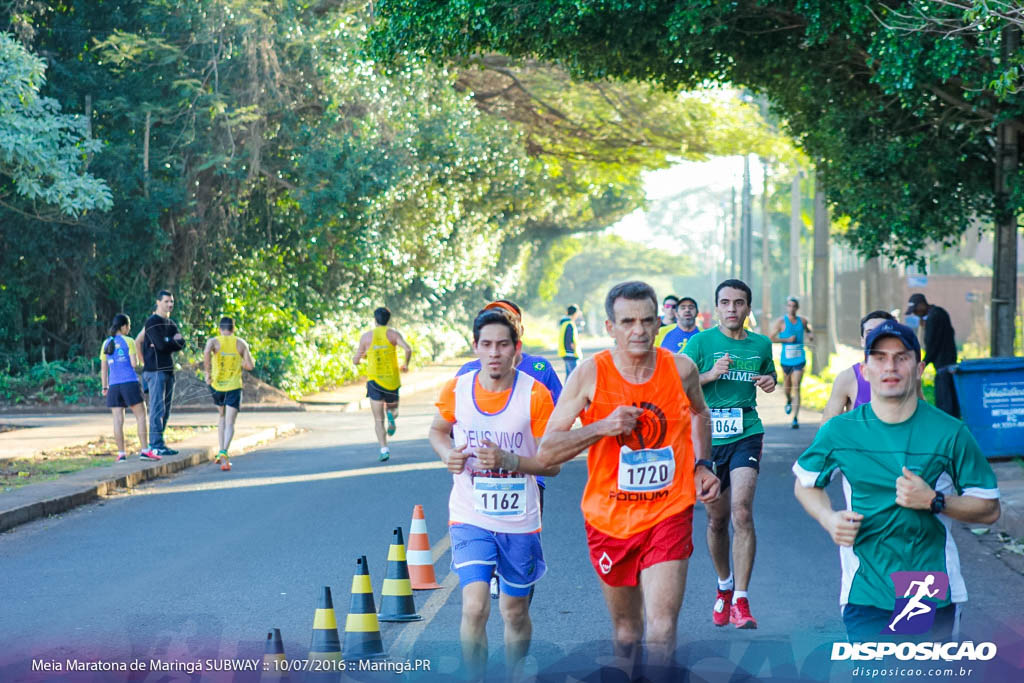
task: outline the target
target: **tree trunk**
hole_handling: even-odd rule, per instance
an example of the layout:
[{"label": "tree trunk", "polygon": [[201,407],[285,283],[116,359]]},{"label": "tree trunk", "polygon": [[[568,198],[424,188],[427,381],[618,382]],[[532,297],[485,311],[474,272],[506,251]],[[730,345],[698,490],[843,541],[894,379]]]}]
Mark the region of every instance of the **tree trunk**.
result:
[{"label": "tree trunk", "polygon": [[151,120],[151,112],[147,111],[145,117],[145,122],[143,148],[143,185],[144,195],[148,200],[149,196],[149,154],[150,142]]},{"label": "tree trunk", "polygon": [[789,250],[789,295],[800,298],[801,294],[800,238],[802,231],[802,214],[801,209],[802,203],[800,181],[802,176],[798,167],[792,183],[791,198],[790,235]]},{"label": "tree trunk", "polygon": [[[1014,355],[1015,329],[1017,306],[1016,278],[1017,264],[1017,219],[1009,201],[1010,185],[1017,172],[1019,164],[1019,137],[1015,129],[1006,123],[997,125],[997,151],[995,175],[996,203],[990,333],[990,352],[993,357]],[[1018,50],[1020,42],[1020,28],[1008,26],[1003,29],[1002,51],[1004,60],[1008,62]]]},{"label": "tree trunk", "polygon": [[887,308],[887,304],[883,302],[880,264],[878,257],[872,257],[865,262],[863,271],[865,283],[865,299],[863,311],[865,313],[880,309]]},{"label": "tree trunk", "polygon": [[814,259],[812,295],[812,325],[815,335],[811,373],[819,374],[827,367],[832,347],[829,319],[830,298],[829,289],[830,274],[829,233],[830,226],[824,191],[822,173],[819,168],[815,174],[814,203]]},{"label": "tree trunk", "polygon": [[728,247],[730,256],[729,271],[729,277],[734,278],[738,277],[738,248],[739,244],[738,233],[739,218],[737,210],[736,199],[736,192],[735,187],[731,187],[731,193],[730,206],[731,210],[728,231]]},{"label": "tree trunk", "polygon": [[750,155],[745,155],[743,159],[743,179],[741,199],[741,219],[740,232],[741,236],[740,251],[741,255],[740,272],[740,279],[749,284],[753,282],[752,265],[752,194],[750,174]]}]

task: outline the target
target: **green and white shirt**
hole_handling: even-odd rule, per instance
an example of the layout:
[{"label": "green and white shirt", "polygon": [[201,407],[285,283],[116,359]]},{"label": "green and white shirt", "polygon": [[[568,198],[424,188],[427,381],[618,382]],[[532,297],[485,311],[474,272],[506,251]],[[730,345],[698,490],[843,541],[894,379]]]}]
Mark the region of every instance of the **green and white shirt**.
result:
[{"label": "green and white shirt", "polygon": [[922,477],[932,488],[943,493],[994,499],[999,497],[995,474],[964,423],[919,399],[915,413],[903,423],[889,424],[878,419],[869,403],[833,418],[820,427],[811,446],[799,457],[792,469],[802,486],[824,488],[836,475],[841,478],[848,510],[865,515],[852,547],[840,546],[842,581],[840,605],[853,604],[892,610],[896,602],[890,574],[897,571],[940,571],[948,574],[950,593],[938,606],[967,601],[967,591],[960,569],[958,552],[950,530],[950,518],[924,510],[905,508],[896,504],[896,481],[902,474],[902,466]]},{"label": "green and white shirt", "polygon": [[[768,337],[748,331],[745,339],[737,340],[727,336],[716,326],[692,337],[681,352],[693,360],[701,374],[709,371],[719,359],[728,354],[731,360],[730,369],[718,379],[702,386],[704,397],[710,409],[741,408],[754,408],[756,404],[756,389],[754,378],[759,375],[776,374],[772,354],[772,343]],[[728,444],[750,436],[763,433],[763,427],[755,408],[743,412],[743,430],[734,436],[711,439],[714,446]]]}]

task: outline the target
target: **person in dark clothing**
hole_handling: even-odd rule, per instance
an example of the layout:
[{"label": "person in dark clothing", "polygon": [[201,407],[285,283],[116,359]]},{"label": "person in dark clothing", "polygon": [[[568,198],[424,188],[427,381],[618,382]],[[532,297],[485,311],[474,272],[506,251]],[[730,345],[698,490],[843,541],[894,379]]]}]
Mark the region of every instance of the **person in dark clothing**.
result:
[{"label": "person in dark clothing", "polygon": [[169,317],[174,306],[174,297],[168,290],[161,290],[156,297],[155,312],[146,321],[143,329],[135,340],[140,349],[144,364],[143,376],[150,399],[149,448],[161,456],[174,455],[178,452],[167,447],[163,433],[169,419],[174,385],[174,367],[173,354],[183,349],[185,342],[176,323]]},{"label": "person in dark clothing", "polygon": [[958,362],[953,328],[949,314],[945,309],[928,303],[924,294],[914,292],[909,299],[906,314],[913,314],[925,321],[924,356],[922,361],[925,365],[932,364],[936,370],[935,389],[935,405],[948,414],[956,417],[960,416],[952,375],[948,368]]}]

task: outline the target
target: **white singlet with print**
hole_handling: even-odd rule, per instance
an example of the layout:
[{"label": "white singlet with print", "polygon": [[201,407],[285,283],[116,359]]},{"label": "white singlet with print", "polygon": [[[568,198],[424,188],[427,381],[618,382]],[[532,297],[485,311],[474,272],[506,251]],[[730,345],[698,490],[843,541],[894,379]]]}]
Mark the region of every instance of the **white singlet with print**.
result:
[{"label": "white singlet with print", "polygon": [[[460,474],[453,474],[453,485],[449,502],[450,521],[470,524],[491,531],[507,533],[530,533],[540,530],[539,489],[534,475],[480,469],[476,456],[467,459],[465,468]],[[454,440],[456,447],[466,444],[468,454],[483,446],[487,438],[501,449],[525,458],[535,457],[538,445],[531,428],[531,397],[534,379],[524,373],[516,371],[512,389],[504,408],[495,414],[482,413],[474,400],[477,371],[460,375],[455,388],[455,409]]]}]

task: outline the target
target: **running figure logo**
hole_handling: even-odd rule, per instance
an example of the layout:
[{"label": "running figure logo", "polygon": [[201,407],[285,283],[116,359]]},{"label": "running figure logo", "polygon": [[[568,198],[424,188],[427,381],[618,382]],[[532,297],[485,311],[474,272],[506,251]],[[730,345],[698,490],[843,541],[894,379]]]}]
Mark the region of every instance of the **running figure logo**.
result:
[{"label": "running figure logo", "polygon": [[942,572],[894,572],[890,576],[893,581],[897,598],[889,625],[881,633],[892,634],[914,635],[926,633],[933,625],[938,602],[944,600],[948,591],[948,576]]}]

